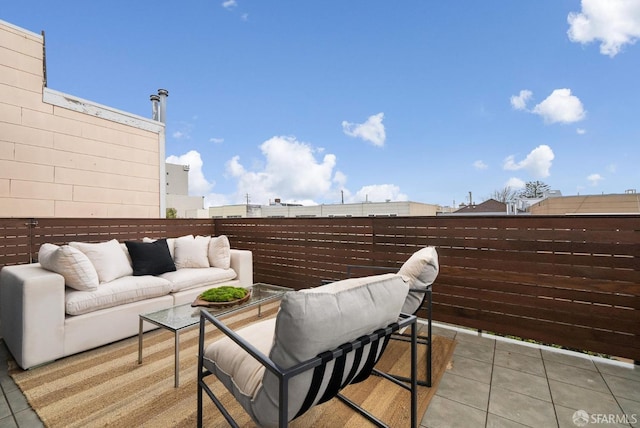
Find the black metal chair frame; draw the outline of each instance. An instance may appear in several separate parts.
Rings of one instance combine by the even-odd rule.
[[[418,309],[414,314],[415,316],[426,299],[428,312],[427,325],[428,336],[417,335],[417,344],[426,345],[427,349],[426,364],[426,380],[418,379],[418,385],[422,386],[431,387],[432,383],[432,343],[431,339],[432,335],[432,283],[425,289],[410,289],[409,292],[414,292],[423,294],[422,302]],[[383,266],[357,265],[347,265],[347,277],[351,278],[352,270],[357,269],[378,270],[390,272],[396,272],[398,268]],[[393,340],[408,341],[411,339],[406,335],[398,333],[392,336]],[[392,375],[397,379],[407,382],[410,382],[409,378],[396,375]]]
[[[328,362],[342,357],[370,343],[381,340],[387,341],[398,330],[410,326],[411,332],[409,340],[411,344],[411,372],[408,384],[374,368],[370,372],[383,377],[410,392],[411,427],[417,427],[417,319],[415,315],[400,314],[398,321],[386,327],[335,348],[322,353],[313,358],[286,369],[279,366],[219,320],[205,310],[201,310],[199,338],[198,370],[197,419],[198,427],[202,427],[203,415],[203,391],[205,391],[232,428],[239,426],[207,384],[204,379],[212,374],[203,364],[204,354],[205,324],[211,323],[275,375],[279,381],[279,427],[286,427],[288,423],[289,381],[294,377],[304,372],[324,365]],[[337,391],[335,396],[378,427],[387,427],[385,423]]]

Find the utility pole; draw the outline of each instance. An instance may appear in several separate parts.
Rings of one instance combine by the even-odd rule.
[[[246,204],[248,207],[250,200],[249,195],[250,194],[246,193]]]

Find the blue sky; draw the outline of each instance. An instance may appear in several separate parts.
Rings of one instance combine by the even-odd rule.
[[[1,0],[0,19],[37,33],[46,32],[48,87],[148,118],[152,114],[149,96],[162,87],[168,90],[166,153],[172,163],[190,164],[190,194],[206,196],[206,205],[241,203],[267,203],[273,199],[310,204],[347,202],[405,200],[444,205],[467,203],[470,191],[475,203],[508,186],[517,189],[529,181],[540,180],[565,195],[623,193],[627,189],[640,189],[640,43],[640,0],[555,0],[363,1],[228,0],[179,2],[138,0],[109,2]]]

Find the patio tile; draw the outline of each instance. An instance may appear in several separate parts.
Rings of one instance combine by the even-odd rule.
[[[508,351],[496,350],[494,364],[498,366],[509,368],[538,376],[545,376],[545,371],[542,359]]]
[[[568,384],[550,379],[549,382],[553,403],[557,406],[561,406],[576,410],[583,410],[590,414],[594,413],[603,414],[621,414],[622,410],[612,395]]]
[[[568,408],[561,406],[556,406],[556,412],[558,420],[558,426],[561,428],[575,428],[579,425],[573,421],[576,414],[577,410]],[[598,424],[597,419],[591,419],[599,416],[597,415],[592,415],[587,413],[588,422],[587,427],[595,426],[600,427],[630,428],[630,424],[619,423],[614,420],[602,421]],[[600,417],[613,417],[624,418],[624,414],[611,415],[607,414]]]
[[[622,408],[624,412],[630,420],[632,427],[640,427],[640,401],[634,401],[622,398],[618,398],[618,402]]]
[[[575,428],[578,426],[574,421],[574,415],[578,409],[574,409],[556,405],[555,407],[558,424],[558,428]]]
[[[537,399],[530,396],[513,392],[506,389],[493,386],[491,390],[488,412],[527,426],[545,428],[556,425],[556,417],[554,407],[551,402]]]
[[[526,355],[532,357],[541,358],[541,353],[539,345],[531,344],[524,342],[516,342],[504,340],[496,340],[496,350],[498,350],[521,354]]]
[[[0,419],[0,428],[16,428],[18,427],[15,421],[13,416],[9,416],[4,418]]]
[[[545,361],[552,361],[584,369],[592,370],[596,370],[595,365],[589,356],[577,353],[566,353],[559,350],[558,351],[546,349],[542,349],[542,356]]]
[[[23,427],[34,428],[44,427],[44,425],[41,421],[37,415],[31,408],[24,410],[19,412],[15,414],[15,417],[19,427]]]
[[[610,392],[607,385],[599,372],[580,368],[553,361],[545,361],[545,367],[548,378],[577,386],[594,390],[606,393]]]
[[[538,399],[551,402],[551,396],[547,380],[545,377],[538,376],[504,367],[496,366],[494,370],[491,384],[493,389],[496,387],[525,395]]]
[[[437,428],[466,427],[484,427],[486,419],[486,412],[470,406],[465,405],[459,402],[436,395],[432,398],[421,424],[421,427],[428,428]]]
[[[477,360],[459,355],[454,355],[452,359],[452,368],[447,372],[488,384],[491,382],[492,370],[492,364],[490,363]]]
[[[606,360],[593,360],[597,368],[601,373],[605,373],[623,378],[640,382],[640,366],[637,366],[625,363],[621,363],[614,360],[610,361]]]
[[[494,351],[493,347],[489,346],[485,346],[481,344],[468,341],[459,341],[457,335],[456,338],[457,343],[453,354],[485,362],[492,363],[494,358]]]
[[[604,379],[614,396],[636,401],[640,402],[640,381],[631,380],[624,378],[604,373],[602,375]]]
[[[13,380],[7,373],[6,375],[2,375],[0,378],[0,387],[4,392],[6,394],[13,391],[18,390],[18,387]]]
[[[463,404],[471,406],[483,411],[487,409],[489,398],[490,385],[481,382],[446,372],[443,377],[436,392],[436,396],[438,396],[459,402]]]
[[[8,404],[8,403],[5,398],[4,395],[0,394],[0,419],[4,418],[11,415],[11,409]]]
[[[520,423],[507,419],[491,413],[487,413],[487,421],[486,428],[525,428],[529,425],[524,425]]]
[[[21,411],[26,409],[30,409],[30,406],[21,391],[18,389],[5,394],[9,405],[11,409],[14,414]]]

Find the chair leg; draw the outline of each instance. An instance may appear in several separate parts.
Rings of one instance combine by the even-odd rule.
[[[417,336],[417,343],[426,345],[426,380],[418,379],[417,384],[421,386],[432,387],[432,319],[431,312],[432,306],[431,293],[429,289],[427,293],[427,306],[429,314],[427,321],[428,337],[421,336]],[[402,334],[398,334],[391,337],[394,339],[408,342],[411,341],[410,337]],[[398,375],[389,375],[394,378],[401,381],[409,383],[411,378]]]
[[[432,386],[432,337],[433,339],[432,330],[432,291],[430,286],[426,293],[428,312],[428,335],[429,337],[427,345],[427,378],[425,386],[430,387]]]
[[[203,403],[202,388],[200,385],[200,379],[198,383],[197,396],[197,426],[198,428],[202,428],[203,424]]]
[[[417,387],[418,385],[417,378],[417,325],[415,322],[411,326],[411,427],[414,428],[418,427],[417,414]]]

